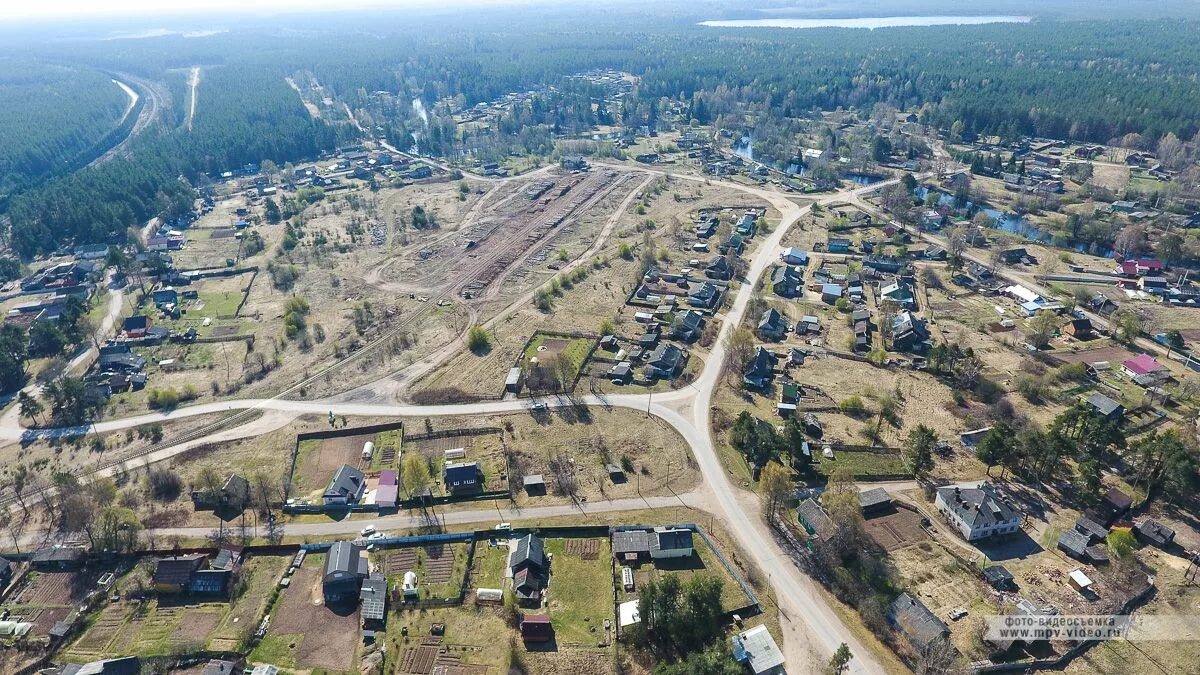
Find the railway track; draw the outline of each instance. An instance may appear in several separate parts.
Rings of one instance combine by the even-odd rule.
[[[433,291],[427,301],[359,349],[269,397],[268,401],[278,400],[300,393],[312,385],[335,374],[384,346],[428,316],[441,301],[456,302],[458,296],[482,274],[494,273],[488,284],[495,282],[495,263],[511,252],[513,247],[507,247],[480,258],[459,275],[459,281],[440,291]],[[79,467],[70,472],[79,477],[91,475],[146,457],[160,451],[202,438],[223,430],[249,423],[262,414],[261,406],[241,410],[215,421],[148,447],[133,454],[85,468]],[[513,236],[513,240],[525,242],[529,233],[554,221],[554,225],[547,228],[547,233],[573,214],[589,209],[626,181],[629,175],[609,171],[585,198],[573,201],[565,209],[548,212],[533,219]],[[25,494],[24,499],[40,500],[55,493],[53,486],[46,486]],[[0,507],[8,508],[18,500],[9,487],[0,498]],[[516,262],[524,260],[543,237],[539,237],[524,247]],[[351,399],[364,388],[358,387],[339,395]],[[511,261],[499,270],[507,274],[509,265],[515,264]],[[86,435],[88,429],[82,426],[80,435]]]

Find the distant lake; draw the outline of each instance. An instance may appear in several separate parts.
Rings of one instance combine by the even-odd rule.
[[[953,25],[978,25],[996,23],[1030,23],[1031,17],[1027,16],[902,16],[898,17],[810,19],[779,18],[759,19],[703,21],[700,25],[714,27],[764,27],[797,28],[801,29],[833,27],[844,28],[862,28],[873,30],[878,28]]]

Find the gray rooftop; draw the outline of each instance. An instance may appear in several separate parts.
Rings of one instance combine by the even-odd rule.
[[[990,484],[985,483],[976,488],[961,488],[949,486],[939,488],[938,493],[951,511],[966,524],[973,529],[998,525],[1019,519],[1020,513],[1009,501],[1001,497]]]

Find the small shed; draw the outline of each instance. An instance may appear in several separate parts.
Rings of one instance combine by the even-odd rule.
[[[515,393],[519,392],[521,387],[522,371],[521,367],[515,367],[510,369],[507,375],[505,383],[505,392]]]
[[[888,510],[891,505],[891,498],[884,488],[874,488],[859,493],[859,497],[860,505],[864,516],[870,515]]]
[[[1071,529],[1064,532],[1057,540],[1057,547],[1071,557],[1080,560],[1084,559],[1087,547],[1091,545],[1090,540],[1088,535],[1075,529]]]
[[[534,474],[523,477],[523,485],[525,492],[529,495],[544,495],[546,492],[546,485],[543,474]]]
[[[1089,590],[1094,583],[1081,569],[1076,569],[1069,573],[1068,581],[1070,586],[1081,593]]]
[[[994,565],[984,569],[983,574],[984,578],[990,586],[997,590],[1010,590],[1015,588],[1014,578],[1010,571],[1005,567],[1001,565]]]
[[[553,641],[553,629],[549,615],[534,614],[522,616],[520,622],[520,630],[523,641],[530,643],[543,643]]]
[[[617,484],[626,482],[626,476],[622,467],[616,464],[609,463],[605,465],[605,469],[613,483]]]

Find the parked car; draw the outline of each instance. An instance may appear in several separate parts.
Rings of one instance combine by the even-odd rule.
[[[360,535],[363,537],[367,537],[371,535],[376,533],[376,527],[372,524],[368,524],[360,530]]]

